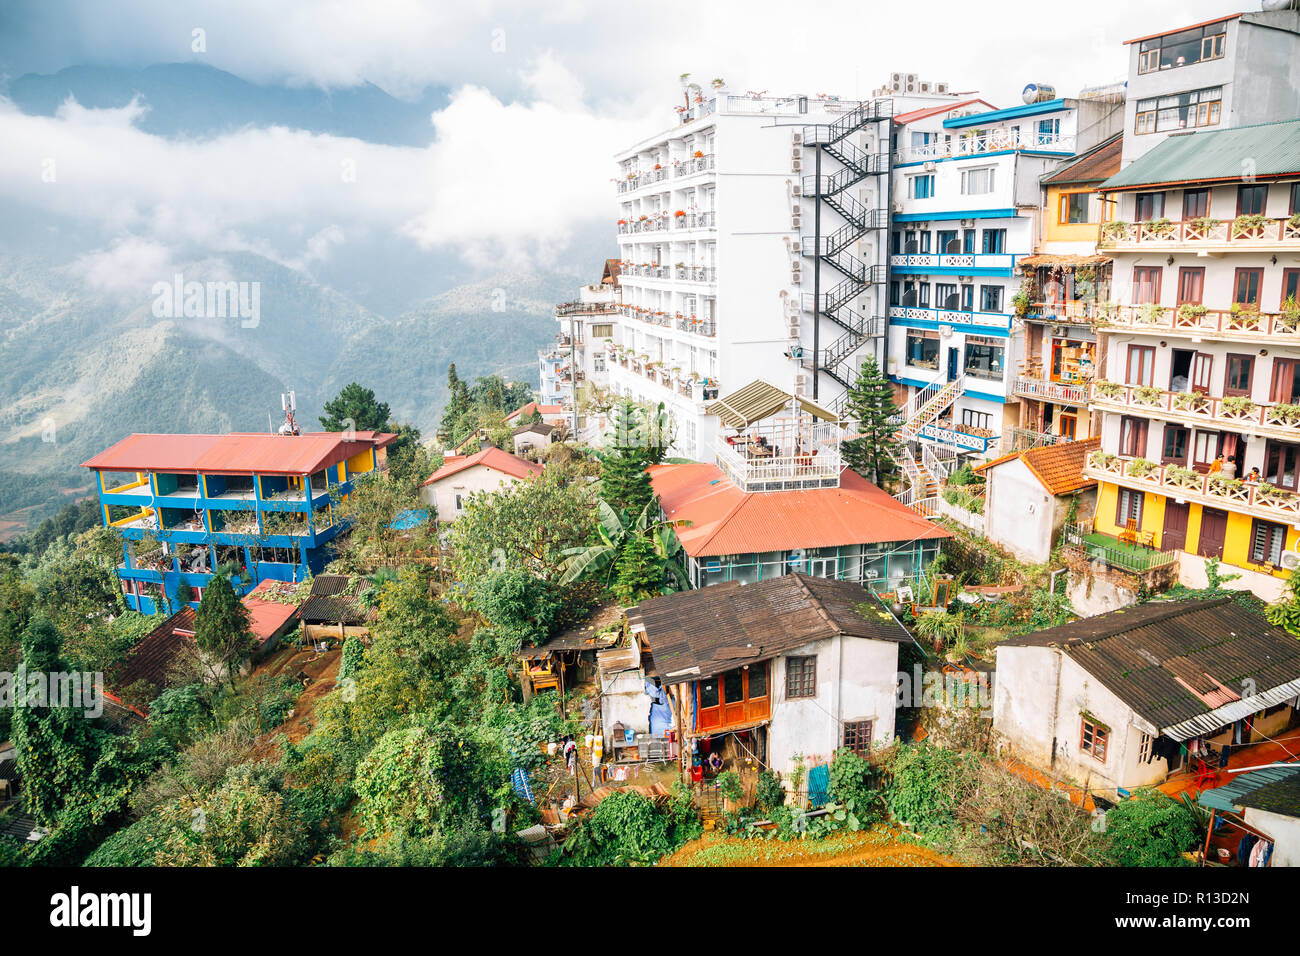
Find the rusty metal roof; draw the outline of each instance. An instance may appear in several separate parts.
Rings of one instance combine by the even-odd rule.
[[[746,585],[733,582],[658,597],[643,602],[628,611],[628,624],[652,653],[656,670],[666,685],[708,677],[746,663],[769,659],[814,641],[842,635],[901,643],[911,638],[860,584],[794,573]]]
[[[1042,646],[1058,648],[1138,714],[1173,739],[1183,740],[1212,730],[1300,694],[1300,641],[1229,598],[1205,600],[1154,602],[1087,618],[1004,642],[1007,646]]]

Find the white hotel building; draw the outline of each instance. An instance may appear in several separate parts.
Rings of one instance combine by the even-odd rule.
[[[757,379],[836,408],[863,355],[878,345],[882,332],[886,153],[883,145],[893,101],[887,98],[861,103],[824,98],[741,95],[701,92],[680,114],[680,124],[617,153],[619,210],[617,228],[621,254],[621,327],[607,363],[612,391],[650,405],[665,404],[676,426],[673,455],[712,461],[717,419],[704,413],[704,403]],[[813,322],[814,293],[821,297],[821,322]]]

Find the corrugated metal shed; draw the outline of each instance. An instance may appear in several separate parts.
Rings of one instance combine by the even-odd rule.
[[[1245,804],[1242,798],[1249,799],[1261,789],[1285,782],[1295,785],[1300,784],[1300,763],[1292,766],[1266,768],[1236,775],[1227,785],[1202,791],[1196,799],[1199,804],[1208,809],[1238,813]],[[1292,809],[1297,809],[1296,805],[1292,803]],[[1289,812],[1275,810],[1271,812]]]
[[[1250,159],[1256,179],[1300,174],[1300,119],[1279,122],[1171,135],[1144,155],[1101,184],[1099,190],[1108,191],[1184,182],[1237,181],[1241,179],[1244,161]]]

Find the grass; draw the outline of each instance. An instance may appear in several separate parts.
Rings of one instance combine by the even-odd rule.
[[[1095,531],[1083,537],[1086,554],[1092,556],[1098,548],[1102,549],[1108,564],[1134,571],[1143,571],[1170,563],[1172,556],[1168,553],[1131,543],[1122,542],[1115,538]]]
[[[719,833],[709,833],[683,846],[659,865],[682,867],[709,867],[860,866],[871,867],[952,866],[955,862],[927,848],[904,841],[884,828],[869,831],[835,834],[824,838],[789,841],[728,837]]]

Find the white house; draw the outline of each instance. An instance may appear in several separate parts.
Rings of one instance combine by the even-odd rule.
[[[754,758],[760,766],[787,773],[801,756],[807,766],[826,763],[841,746],[864,752],[873,745],[887,746],[894,738],[898,645],[910,640],[908,633],[859,584],[793,573],[744,585],[734,581],[650,599],[627,611],[629,628],[640,644],[645,672],[659,678],[668,692],[676,726],[681,729],[683,769],[689,771],[704,754],[735,745],[737,753]]]
[[[1054,541],[1068,517],[1073,503],[1075,520],[1082,521],[1090,517],[1095,509],[1096,481],[1082,474],[1088,454],[1100,448],[1100,438],[1043,446],[1006,455],[975,468],[987,477],[984,511],[986,536],[1010,550],[1021,561],[1039,564],[1049,561]]]
[[[1300,691],[1300,641],[1228,598],[1213,600],[1154,602],[1103,614],[1007,641],[998,646],[994,702],[994,729],[1001,737],[1005,753],[1053,775],[1113,797],[1115,790],[1159,784],[1171,773],[1194,765],[1198,755],[1215,766],[1221,748],[1275,736],[1294,722],[1293,701]]]
[[[491,445],[472,455],[455,455],[445,458],[443,465],[420,485],[421,501],[435,506],[438,519],[445,522],[455,521],[473,494],[493,492],[542,472],[542,466],[525,460]]]

